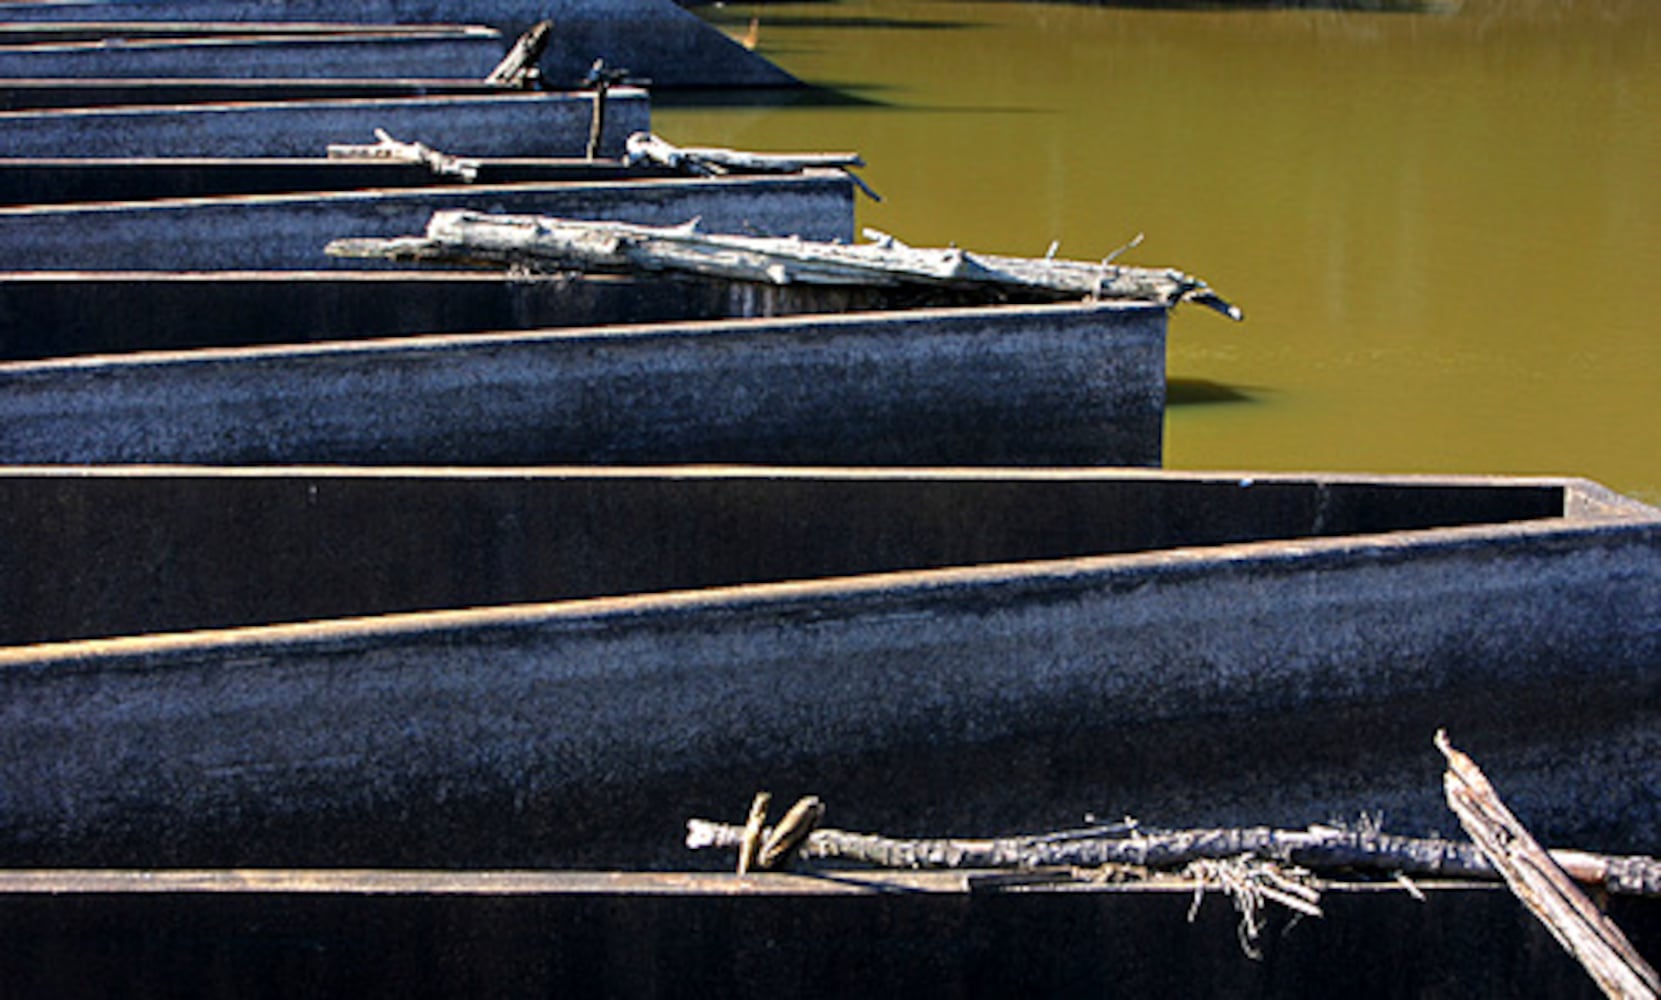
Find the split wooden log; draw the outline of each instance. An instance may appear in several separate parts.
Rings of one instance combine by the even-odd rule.
[[[1009,868],[1130,866],[1174,871],[1195,861],[1255,857],[1329,874],[1345,872],[1493,880],[1501,877],[1499,870],[1471,843],[1317,826],[1296,830],[1256,827],[1228,829],[1162,830],[1117,825],[1046,834],[982,839],[904,839],[825,828],[814,831],[802,845],[808,859],[833,859],[890,868]],[[1582,874],[1624,872],[1596,883],[1612,893],[1661,896],[1661,863],[1649,858],[1589,855],[1581,852],[1554,852],[1593,862],[1579,867]],[[731,849],[739,845],[744,828],[702,819],[689,819],[686,846],[693,849]],[[1634,877],[1641,869],[1647,877]]]
[[[403,142],[395,139],[382,129],[374,129],[378,142],[372,145],[331,144],[327,148],[327,158],[351,160],[374,159],[423,164],[439,176],[456,176],[468,182],[476,181],[480,170],[480,162],[461,158],[440,152],[418,142]]]
[[[1452,746],[1444,732],[1436,733],[1435,743],[1448,762],[1443,782],[1449,804],[1481,853],[1500,871],[1511,890],[1537,918],[1543,922],[1561,945],[1583,965],[1607,996],[1618,998],[1655,998],[1661,995],[1661,977],[1631,945],[1619,928],[1601,912],[1508,809],[1473,760]]]
[[[861,245],[700,233],[695,220],[676,227],[659,227],[530,216],[500,216],[448,209],[433,214],[424,237],[334,240],[325,249],[330,256],[418,262],[618,273],[669,272],[761,283],[976,289],[1034,300],[1094,299],[1146,302],[1171,308],[1182,302],[1198,302],[1238,321],[1243,314],[1197,278],[1172,269],[1152,269],[1048,258],[1022,258],[968,252],[957,248],[912,248],[887,237]]]
[[[542,20],[533,25],[519,37],[501,62],[486,76],[485,83],[512,89],[534,89],[540,82],[540,72],[538,64],[549,43],[553,27],[553,20]]]

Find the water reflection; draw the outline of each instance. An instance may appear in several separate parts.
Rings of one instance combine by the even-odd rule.
[[[1038,256],[1057,238],[1068,257],[1100,257],[1139,231],[1149,238],[1125,263],[1179,266],[1229,293],[1251,318],[1241,327],[1196,309],[1176,312],[1168,361],[1172,377],[1251,387],[1252,405],[1177,406],[1169,419],[1166,459],[1177,467],[1573,473],[1661,502],[1661,336],[1643,297],[1661,269],[1661,3],[1646,0],[1470,0],[1445,17],[1293,9],[1219,11],[952,0],[845,0],[807,5],[731,5],[729,14],[758,21],[758,50],[810,82],[855,81],[854,93],[882,103],[764,108],[664,108],[655,127],[672,140],[763,149],[849,149],[866,156],[864,176],[887,200],[861,206],[861,221],[914,242]],[[896,27],[773,26],[778,17],[972,22],[976,29],[911,31]]]

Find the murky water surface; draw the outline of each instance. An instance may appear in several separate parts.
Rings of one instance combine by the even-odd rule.
[[[861,204],[860,221],[912,241],[1038,255],[1059,238],[1063,255],[1093,259],[1145,232],[1125,263],[1178,266],[1201,276],[1248,311],[1241,326],[1199,308],[1180,309],[1172,326],[1167,464],[1187,468],[1584,474],[1652,502],[1661,502],[1661,4],[1652,0],[1470,0],[1441,12],[1384,14],[1301,10],[1185,10],[944,0],[837,0],[708,8],[705,15],[802,78],[867,102],[783,107],[659,108],[655,127],[674,141],[765,149],[854,149],[868,158],[865,176],[886,201]]]

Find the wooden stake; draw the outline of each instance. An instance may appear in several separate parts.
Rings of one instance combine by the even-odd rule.
[[[593,105],[590,131],[587,146],[587,159],[592,160],[597,158],[603,137],[606,115],[607,96],[610,88],[623,82],[629,78],[629,70],[608,67],[602,59],[596,59],[582,83],[593,88]]]
[[[609,84],[602,81],[595,85],[592,98],[591,124],[586,147],[586,158],[591,161],[597,159],[603,135],[606,115],[606,101]]]
[[[1444,731],[1437,732],[1434,742],[1447,760],[1444,785],[1448,803],[1480,851],[1501,872],[1510,889],[1584,967],[1608,997],[1616,998],[1655,998],[1661,995],[1661,979],[1610,919],[1603,915],[1503,803],[1474,761],[1451,745]]]
[[[755,867],[760,852],[765,830],[765,824],[770,802],[770,793],[761,790],[754,797],[739,847],[739,851],[736,871],[738,875],[746,875]]]

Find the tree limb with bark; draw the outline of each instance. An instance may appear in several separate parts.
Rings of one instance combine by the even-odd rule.
[[[1248,857],[1294,865],[1327,875],[1372,875],[1499,880],[1501,871],[1471,842],[1392,835],[1365,828],[1350,829],[1319,825],[1300,830],[1264,827],[1164,830],[1128,822],[1041,834],[991,838],[899,838],[827,828],[813,830],[801,847],[804,859],[844,861],[879,867],[969,869],[1126,866],[1175,872],[1196,861]],[[1600,855],[1577,851],[1556,851],[1552,856],[1578,879],[1616,894],[1661,897],[1661,862],[1646,857]],[[689,819],[686,843],[691,849],[733,849],[739,845],[744,828],[705,819]]]

